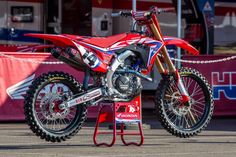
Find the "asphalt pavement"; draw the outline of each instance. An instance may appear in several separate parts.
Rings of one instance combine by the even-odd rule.
[[[207,129],[202,132],[199,136],[187,139],[181,139],[173,136],[166,132],[155,119],[150,119],[144,120],[145,125],[150,125],[151,129],[147,127],[144,130],[144,145],[140,147],[136,146],[123,146],[120,139],[118,136],[116,144],[112,147],[98,147],[94,146],[92,138],[94,127],[94,123],[89,121],[77,135],[66,141],[61,143],[50,143],[40,139],[33,134],[25,123],[0,123],[0,157],[236,157],[236,117],[234,118],[214,118]],[[100,140],[105,140],[109,141],[111,137],[101,135]],[[133,137],[131,138],[138,139],[137,137]],[[106,129],[107,127],[102,128]]]

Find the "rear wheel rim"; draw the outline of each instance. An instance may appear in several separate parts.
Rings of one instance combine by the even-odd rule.
[[[39,91],[36,97],[34,107],[34,111],[35,117],[37,120],[40,126],[45,130],[49,132],[59,133],[64,131],[71,127],[74,123],[77,117],[76,117],[78,112],[77,110],[77,106],[72,107],[64,110],[60,110],[58,106],[60,102],[63,102],[63,98],[65,95],[68,99],[69,98],[73,96],[73,92],[71,87],[65,83],[59,82],[50,82],[42,87]]]

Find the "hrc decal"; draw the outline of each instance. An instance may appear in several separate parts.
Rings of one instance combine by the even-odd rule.
[[[156,55],[159,51],[161,47],[162,49],[163,44],[160,42],[155,41],[155,42],[149,44],[154,44],[154,45],[150,47],[150,49],[148,61],[147,66],[149,67],[152,63],[155,58]]]
[[[236,72],[213,72],[211,73],[212,77],[212,82],[213,94],[214,100],[220,100],[222,97],[223,94],[227,99],[232,100],[236,100]]]
[[[29,87],[33,81],[35,77],[35,74],[32,75],[10,87],[6,89],[6,92],[11,99],[15,99],[16,100],[20,99],[24,99],[24,94],[25,96],[26,92],[29,88]]]

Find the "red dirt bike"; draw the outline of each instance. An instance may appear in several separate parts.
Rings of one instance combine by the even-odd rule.
[[[25,104],[24,109],[27,122],[33,132],[38,136],[46,141],[59,142],[68,139],[79,131],[86,118],[87,110],[87,106],[95,105],[103,101],[109,101],[116,102],[133,100],[136,96],[140,94],[142,89],[141,79],[152,81],[148,75],[155,63],[162,79],[157,88],[155,98],[155,108],[158,114],[159,120],[164,128],[173,135],[180,137],[190,137],[199,133],[202,129],[206,127],[212,117],[213,109],[212,92],[209,84],[205,78],[197,71],[193,69],[187,68],[176,69],[167,51],[166,45],[174,45],[187,51],[190,54],[197,55],[200,53],[195,48],[183,40],[173,37],[168,37],[162,36],[156,15],[162,11],[154,7],[148,11],[136,12],[135,11],[114,13],[113,16],[133,17],[139,26],[146,26],[146,30],[142,32],[134,31],[107,37],[88,37],[64,34],[60,35],[42,34],[26,34],[29,36],[44,39],[52,42],[56,46],[50,51],[53,56],[85,74],[83,84],[80,83],[72,76],[63,72],[51,72],[43,74],[33,81],[25,97]],[[56,92],[49,92],[52,88],[56,88]],[[93,78],[93,84],[90,78]]]

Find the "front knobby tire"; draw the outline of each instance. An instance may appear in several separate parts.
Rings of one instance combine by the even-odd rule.
[[[80,83],[76,81],[74,77],[66,73],[62,72],[48,72],[50,73],[43,74],[34,80],[29,88],[25,97],[24,104],[24,112],[26,121],[33,133],[34,133],[42,139],[53,142],[59,142],[64,141],[77,133],[80,129],[86,118],[87,114],[87,110],[86,105],[78,105],[71,108],[67,110],[61,110],[54,104],[58,103],[62,103],[60,99],[64,93],[63,97],[80,93],[82,90]],[[54,88],[55,93],[50,89]]]
[[[206,128],[212,117],[214,107],[211,87],[205,77],[197,71],[193,69],[187,68],[183,68],[178,71],[183,81],[184,85],[190,96],[191,104],[189,108],[181,108],[183,107],[177,99],[180,95],[174,81],[173,77],[168,76],[163,78],[159,84],[155,96],[155,108],[158,115],[159,120],[161,124],[167,131],[173,135],[178,137],[185,138],[190,137],[196,135],[201,132],[205,128]]]

